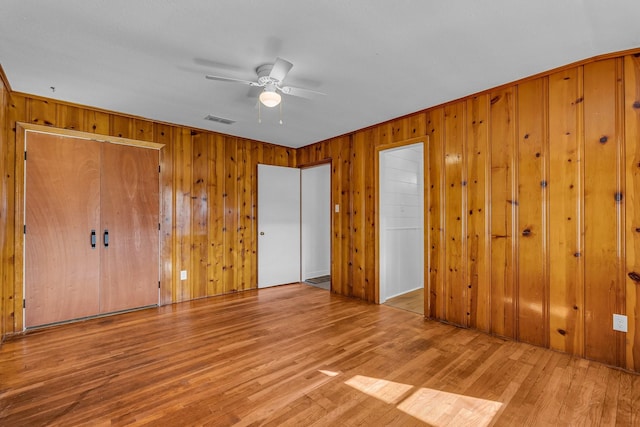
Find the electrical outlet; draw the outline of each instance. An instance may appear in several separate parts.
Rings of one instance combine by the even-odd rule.
[[[187,280],[187,270],[181,270],[180,275],[180,280]]]
[[[617,314],[613,314],[613,329],[617,331],[626,332],[628,331],[628,323],[627,316],[625,315]]]
[[[340,208],[339,204],[335,204],[335,209],[334,209],[336,213],[339,213],[340,212]]]

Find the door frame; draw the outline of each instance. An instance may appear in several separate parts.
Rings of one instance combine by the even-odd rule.
[[[375,211],[375,275],[375,282],[374,295],[376,304],[380,304],[380,210],[379,206],[380,202],[380,152],[390,149],[400,148],[422,142],[424,144],[423,149],[423,211],[427,212],[429,204],[428,194],[429,182],[428,166],[429,140],[429,135],[413,138],[401,141],[379,145],[375,147],[374,154],[375,158],[374,165],[375,199],[374,201]],[[424,251],[423,255],[424,259],[423,277],[424,289],[424,310],[425,316],[429,313],[428,309],[430,284],[429,281],[429,258],[428,254],[429,242],[429,232],[429,215],[423,212],[423,233]]]
[[[24,156],[21,152],[26,151],[27,136],[28,132],[49,134],[57,136],[63,136],[100,142],[133,146],[158,150],[160,165],[164,164],[163,155],[165,144],[131,139],[91,133],[21,122],[17,122],[16,126],[15,209],[14,240],[15,245],[14,276],[14,331],[25,331],[24,317],[25,311],[23,304],[25,296],[25,283],[24,279],[25,271],[24,259],[25,255],[24,227],[25,215],[25,183],[26,177],[25,162],[19,159]],[[161,266],[161,257],[163,252],[164,240],[161,234],[159,240],[159,257],[158,261],[159,281],[165,286],[170,285],[171,276]],[[161,183],[161,174],[159,174],[159,219],[163,216],[162,208],[163,190]],[[160,289],[159,306],[162,302],[162,289]]]

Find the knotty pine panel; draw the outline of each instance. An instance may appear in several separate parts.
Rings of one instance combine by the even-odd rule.
[[[87,132],[94,133],[104,135],[110,134],[110,115],[104,112],[92,110],[84,110],[84,129],[78,129]]]
[[[251,224],[254,223],[252,216],[254,209],[253,195],[256,194],[254,182],[252,163],[252,152],[250,143],[244,143],[239,147],[238,154],[238,182],[244,184],[238,186],[238,206],[239,210],[238,223],[238,240],[237,244],[239,248],[237,275],[237,280],[239,290],[251,289],[257,282],[252,282],[252,249],[251,242],[255,239]]]
[[[22,180],[22,176],[18,181],[16,171],[17,161],[22,161],[23,157],[19,156],[16,147],[16,122],[21,113],[25,117],[27,113],[27,104],[25,98],[8,93],[8,102],[5,119],[1,126],[6,126],[5,130],[6,142],[3,146],[1,163],[3,167],[2,179],[3,187],[2,213],[3,219],[2,227],[5,231],[2,252],[2,281],[1,285],[4,289],[4,302],[1,307],[2,311],[1,315],[5,320],[5,327],[2,338],[9,334],[13,333],[22,329],[23,316],[22,307],[22,288],[16,285],[16,275],[22,272],[21,255],[23,251],[23,246],[17,238],[22,231],[16,223],[16,210],[20,210],[16,203],[16,187]]]
[[[296,156],[298,165],[303,166],[310,164],[315,163],[316,153],[319,152],[324,151],[322,146],[319,144],[303,147],[297,150]]]
[[[243,289],[249,289],[257,286],[257,251],[258,239],[257,216],[257,193],[258,181],[257,168],[259,151],[258,147],[264,144],[258,142],[244,140],[242,166],[244,169],[244,182],[241,187],[242,189],[241,201],[242,201],[241,223],[243,227],[243,245],[245,254],[244,269],[245,284]],[[291,152],[288,148],[285,152],[287,157],[287,167],[296,167],[296,162],[295,151]]]
[[[624,231],[626,267],[625,285],[626,299],[626,313],[628,317],[628,328],[626,344],[626,368],[635,371],[640,371],[640,56],[636,55],[624,57],[624,77],[625,91],[624,106],[626,142],[625,146],[626,190],[625,212],[626,226]]]
[[[621,363],[617,341],[617,332],[612,330],[612,315],[620,312],[620,304],[624,297],[623,284],[620,279],[622,226],[624,218],[624,195],[620,177],[621,134],[617,117],[619,110],[618,80],[621,76],[620,60],[612,59],[589,64],[584,66],[585,178],[585,252],[585,357],[612,364]]]
[[[116,115],[110,115],[110,133],[114,136],[133,139],[135,138],[134,123],[134,119],[129,117]]]
[[[133,123],[134,135],[132,138],[137,140],[153,142],[156,140],[154,133],[155,129],[154,122],[148,120],[138,119],[134,119]]]
[[[28,117],[26,121],[31,123],[48,126],[52,126],[65,127],[63,126],[59,126],[56,122],[56,108],[57,104],[53,101],[42,99],[27,99]]]
[[[170,125],[160,124],[154,124],[154,139],[156,143],[164,144],[164,148],[160,152],[160,195],[161,199],[160,204],[161,225],[160,238],[161,243],[160,254],[160,269],[161,273],[160,304],[170,304],[173,300],[173,276],[175,272],[175,260],[174,239],[175,233],[174,208],[175,193],[173,183],[173,178],[174,164],[173,159],[175,146],[173,142],[176,129]]]
[[[401,135],[402,119],[396,120],[381,124],[372,128],[369,128],[364,131],[371,131],[372,129],[376,131],[376,135],[375,140],[370,142],[374,145],[385,145],[394,142],[394,132],[400,139]]]
[[[189,279],[192,284],[192,298],[199,298],[207,296],[208,277],[207,272],[209,264],[208,242],[209,228],[209,212],[210,208],[207,191],[208,165],[208,149],[210,142],[207,134],[197,131],[191,138],[193,148],[192,157],[193,158],[191,184],[191,207],[192,217],[190,233],[192,237],[191,250],[191,264],[189,270],[190,275]]]
[[[224,188],[224,175],[225,173],[223,160],[224,158],[224,135],[213,135],[212,140],[208,148],[209,152],[207,157],[208,161],[208,170],[207,191],[210,202],[209,204],[208,217],[209,224],[207,240],[208,240],[208,258],[209,266],[207,280],[208,286],[207,291],[209,295],[216,295],[225,293],[223,276],[224,268],[224,252],[225,244],[223,236],[224,220],[223,212],[224,208],[223,200]]]
[[[547,322],[548,315],[547,244],[547,222],[546,213],[547,203],[546,199],[548,178],[546,174],[547,144],[546,113],[547,78],[541,78],[521,84],[518,88],[517,110],[518,124],[518,231],[519,235],[517,252],[518,256],[518,340],[545,347],[548,339]]]
[[[366,300],[375,300],[369,293],[374,291],[373,286],[367,286],[369,278],[366,273],[366,256],[375,256],[375,249],[372,244],[373,240],[367,242],[368,230],[368,225],[366,221],[366,204],[367,200],[366,189],[366,181],[371,182],[374,177],[366,172],[373,169],[373,161],[369,159],[371,150],[366,146],[371,144],[371,130],[356,132],[353,139],[352,170],[349,194],[352,196],[350,214],[351,212],[350,249],[353,255],[351,263],[352,290],[353,296]]]
[[[427,124],[425,115],[419,113],[394,120],[388,123],[388,126],[383,125],[377,145],[405,141],[426,135]]]
[[[364,192],[363,196],[364,200],[361,208],[363,212],[365,249],[364,260],[364,281],[363,285],[365,292],[365,300],[374,302],[379,301],[379,290],[376,285],[377,281],[377,265],[378,255],[376,241],[376,217],[378,209],[376,199],[376,195],[379,179],[375,174],[375,167],[372,167],[376,161],[375,145],[380,145],[377,141],[374,146],[368,148],[366,156],[364,160]],[[372,141],[376,141],[377,133],[373,128],[369,134]]]
[[[491,94],[490,108],[491,120],[490,130],[491,160],[491,289],[492,332],[500,336],[515,338],[516,329],[516,302],[517,298],[516,269],[514,253],[515,239],[514,230],[517,226],[517,208],[518,204],[516,188],[517,160],[515,134],[515,102],[516,88],[507,88]]]
[[[467,211],[462,214],[466,216],[467,237],[467,266],[469,281],[469,296],[468,300],[469,322],[470,327],[486,332],[490,331],[490,297],[491,293],[490,282],[490,270],[487,265],[487,257],[490,252],[488,232],[489,198],[488,193],[489,189],[490,163],[488,142],[489,96],[485,94],[467,100],[467,117],[466,121],[467,145],[466,167],[467,171]]]
[[[274,146],[276,154],[276,158],[275,165],[279,166],[292,167],[297,167],[297,160],[295,156],[295,149],[279,146]]]
[[[583,238],[584,234],[583,207],[584,196],[583,191],[583,68],[578,67],[549,75],[549,203],[550,207],[549,224],[549,293],[549,342],[551,348],[580,356],[584,355],[584,257],[578,255],[583,253]]]
[[[237,138],[225,138],[224,143],[224,169],[225,169],[223,198],[224,204],[224,210],[223,214],[224,222],[223,231],[224,249],[223,277],[225,289],[229,291],[234,292],[238,290],[238,285],[236,281],[236,273],[239,248],[237,247],[238,225],[238,204],[237,184],[238,180],[237,161]],[[270,157],[271,163],[275,159],[274,150],[270,149]]]
[[[429,317],[445,320],[445,256],[447,249],[447,243],[445,239],[445,216],[444,181],[443,176],[445,168],[444,161],[444,108],[438,108],[430,111],[426,114],[428,136],[429,136],[428,152],[429,164],[424,166],[428,173],[427,212],[424,213],[428,216],[428,289],[424,290],[427,295],[427,306],[425,310]]]
[[[259,156],[260,158],[259,163],[264,164],[269,164],[276,165],[276,160],[275,147],[266,145],[260,147],[259,152]]]
[[[175,285],[172,300],[176,303],[192,299],[192,278],[189,272],[192,262],[192,206],[191,195],[193,160],[192,151],[193,147],[192,142],[193,131],[184,128],[177,131],[174,135],[174,170],[181,173],[174,173],[175,205],[175,233],[176,263],[173,277]],[[181,280],[179,274],[183,270],[187,270],[187,280]]]
[[[445,202],[446,206],[444,224],[446,245],[444,278],[445,286],[445,314],[447,321],[457,325],[468,326],[468,296],[467,255],[466,223],[465,219],[467,182],[464,165],[467,157],[465,142],[465,111],[466,103],[461,102],[444,106],[444,172]]]
[[[338,206],[338,212],[332,211],[332,229],[331,282],[332,291],[344,295],[350,295],[347,286],[350,280],[349,273],[349,264],[350,254],[348,244],[349,240],[348,219],[349,202],[348,183],[350,172],[350,149],[351,137],[333,139],[328,147],[329,151],[326,156],[332,160],[332,171],[331,182],[333,203]]]
[[[346,138],[336,139],[332,148],[332,152],[337,152],[337,162],[340,169],[339,193],[340,195],[340,212],[335,215],[339,218],[338,225],[335,229],[337,236],[337,241],[333,243],[339,246],[343,256],[337,259],[332,258],[332,265],[338,269],[339,280],[337,279],[335,284],[339,293],[343,295],[353,296],[353,277],[352,272],[353,256],[351,232],[353,203],[352,205],[352,192],[349,184],[352,174],[352,137]]]
[[[64,124],[64,128],[67,129],[79,130],[83,128],[85,121],[84,114],[84,110],[78,107],[66,105],[58,105],[56,110],[56,123]]]

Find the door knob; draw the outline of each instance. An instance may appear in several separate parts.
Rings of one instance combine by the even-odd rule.
[[[260,235],[264,235],[265,233],[264,232],[260,232]]]

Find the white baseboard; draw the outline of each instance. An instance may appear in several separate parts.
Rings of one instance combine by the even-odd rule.
[[[380,302],[382,303],[386,302],[386,300],[411,292],[424,288],[424,286],[418,286],[414,288],[404,291],[403,292],[388,296],[386,296],[385,301]]]

